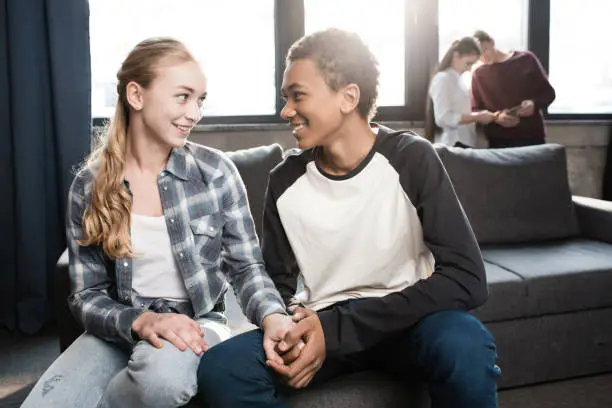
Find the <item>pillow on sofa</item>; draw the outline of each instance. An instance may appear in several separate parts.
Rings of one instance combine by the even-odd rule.
[[[257,235],[261,238],[261,233],[265,193],[267,186],[269,173],[282,159],[282,147],[278,144],[255,147],[226,153],[235,164],[245,184],[250,208],[255,224]]]
[[[501,149],[462,149],[436,145],[436,149],[452,181],[458,197],[468,217],[480,244],[512,243],[564,238],[579,235],[579,230],[574,211],[568,183],[565,148],[555,144]]]

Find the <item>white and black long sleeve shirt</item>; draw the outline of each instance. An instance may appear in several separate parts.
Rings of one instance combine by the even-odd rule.
[[[370,153],[358,167],[345,176],[332,176],[319,169],[314,160],[316,148],[287,157],[270,175],[264,214],[263,251],[267,269],[287,305],[298,302],[317,310],[323,327],[328,354],[347,354],[369,348],[390,335],[408,329],[425,316],[433,312],[449,309],[470,309],[483,303],[487,295],[483,261],[473,233],[440,160],[429,142],[414,134],[395,132],[380,126],[376,141]],[[349,299],[363,299],[358,302],[342,302]]]

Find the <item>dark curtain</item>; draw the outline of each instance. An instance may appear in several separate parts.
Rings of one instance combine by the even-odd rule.
[[[609,131],[609,140],[607,150],[607,157],[605,166],[604,170],[603,183],[603,191],[602,198],[605,200],[612,201],[612,126],[610,126]]]
[[[64,224],[67,194],[73,175],[73,167],[81,162],[89,150],[91,129],[90,97],[89,8],[87,0],[0,0],[0,185],[2,189],[0,201],[0,326],[29,333],[34,333],[53,318],[53,286],[54,266],[65,245]]]

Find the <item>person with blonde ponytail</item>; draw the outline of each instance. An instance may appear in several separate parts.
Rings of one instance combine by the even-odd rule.
[[[235,166],[223,152],[186,141],[188,136],[201,117],[201,108],[206,96],[206,80],[199,65],[181,42],[167,38],[151,38],[141,42],[129,53],[118,72],[116,111],[97,146],[73,181],[68,197],[67,232],[71,294],[68,300],[72,313],[86,330],[45,372],[21,407],[175,407],[185,405],[197,392],[196,372],[202,356],[210,348],[231,337],[224,312],[224,296],[230,281],[246,316],[263,330],[263,347],[268,359],[283,363],[275,348],[294,323],[286,314],[284,303],[265,270],[243,183]]]
[[[464,37],[451,45],[440,62],[430,83],[427,101],[425,128],[426,138],[433,142],[438,142],[449,146],[466,147],[475,147],[477,140],[475,124],[487,124],[496,119],[495,113],[485,110],[472,112],[469,90],[462,79],[462,75],[469,70],[479,59],[481,51],[477,42],[471,37]]]

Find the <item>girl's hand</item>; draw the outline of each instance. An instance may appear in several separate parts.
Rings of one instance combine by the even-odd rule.
[[[154,346],[158,348],[163,347],[163,342],[159,339],[164,339],[170,342],[180,350],[184,351],[189,347],[194,353],[198,355],[208,350],[208,346],[204,339],[204,334],[197,322],[185,315],[173,313],[156,313],[148,311],[137,318],[132,325],[132,331],[136,333],[140,339],[146,340]]]

